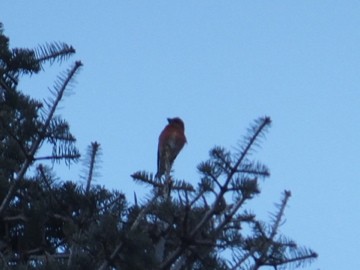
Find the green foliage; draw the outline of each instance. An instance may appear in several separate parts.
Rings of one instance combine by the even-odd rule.
[[[43,162],[58,162],[63,161],[69,165],[79,159],[75,136],[71,134],[69,124],[56,113],[58,105],[70,87],[82,63],[77,62],[57,79],[51,93],[51,97],[41,103],[18,91],[17,84],[21,76],[39,73],[46,63],[64,62],[76,51],[71,46],[61,43],[47,44],[36,49],[9,49],[9,41],[0,26],[0,269],[119,269],[123,270],[150,269],[222,269],[259,269],[265,266],[280,268],[303,266],[315,259],[317,254],[311,250],[297,245],[294,241],[280,234],[279,230],[290,195],[290,191],[285,191],[283,197],[269,223],[261,221],[245,207],[247,201],[254,199],[260,193],[259,179],[266,179],[270,174],[266,166],[250,158],[260,141],[265,135],[271,124],[269,116],[256,119],[234,153],[220,147],[214,147],[210,152],[209,158],[198,166],[200,181],[196,187],[184,180],[175,180],[172,175],[157,179],[150,173],[139,171],[132,175],[133,180],[148,185],[152,189],[147,199],[130,205],[123,194],[94,184],[102,148],[96,141],[90,144],[85,160],[85,169],[81,179],[86,181],[86,185],[59,181],[50,167]],[[39,156],[39,148],[45,144],[52,146],[52,152],[47,156]],[[32,166],[34,174],[28,173]]]

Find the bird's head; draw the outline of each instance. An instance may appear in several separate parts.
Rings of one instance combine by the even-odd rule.
[[[174,117],[176,118],[167,118],[168,122],[170,125],[174,125],[179,126],[182,130],[186,129],[184,127],[184,122],[178,117]]]

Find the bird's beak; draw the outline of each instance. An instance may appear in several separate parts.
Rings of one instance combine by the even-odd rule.
[[[171,123],[173,119],[171,118],[167,118],[168,123],[170,124]]]

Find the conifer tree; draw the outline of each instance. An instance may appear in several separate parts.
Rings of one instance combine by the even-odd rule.
[[[32,49],[11,48],[0,24],[0,269],[94,269],[103,270],[170,269],[175,270],[186,269],[260,269],[268,266],[278,269],[305,266],[318,256],[315,252],[280,234],[279,228],[282,223],[286,206],[291,195],[290,191],[285,191],[270,221],[262,222],[245,206],[246,202],[255,198],[260,194],[259,180],[269,178],[269,168],[253,159],[251,154],[269,129],[271,122],[270,117],[261,117],[253,123],[235,152],[231,152],[222,147],[214,147],[210,152],[209,159],[199,164],[198,169],[200,176],[199,183],[195,186],[184,180],[177,180],[173,174],[168,174],[159,179],[151,173],[140,171],[131,175],[134,180],[150,187],[149,195],[130,204],[123,193],[109,190],[93,183],[102,148],[98,142],[91,143],[84,159],[86,163],[83,178],[86,182],[59,181],[48,163],[62,161],[70,165],[79,160],[80,154],[75,144],[76,140],[70,131],[69,124],[57,114],[57,109],[66,92],[70,90],[74,79],[82,65],[79,61],[74,62],[66,72],[60,75],[53,87],[49,98],[43,101],[36,100],[18,90],[18,82],[24,76],[38,74],[56,62],[63,63],[76,53],[72,47],[64,43],[52,43]],[[52,145],[52,153],[41,157],[39,150],[45,144]],[[164,194],[164,183],[172,183],[169,196]],[[31,174],[29,168],[37,168]]]

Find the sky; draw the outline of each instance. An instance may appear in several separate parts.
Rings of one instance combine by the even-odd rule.
[[[269,220],[269,213],[274,212],[284,190],[290,190],[292,194],[281,232],[304,246],[311,248],[319,254],[317,261],[306,268],[311,270],[348,269],[360,269],[359,254],[360,233],[358,227],[360,220],[360,172],[359,168],[360,138],[360,2],[327,0],[311,1],[218,1],[211,0],[185,1],[106,1],[101,4],[97,1],[17,1],[3,0],[0,6],[0,19],[10,40],[11,47],[35,48],[50,42],[65,42],[75,47],[78,53],[66,62],[46,67],[46,72],[24,79],[21,84],[23,91],[39,99],[46,98],[58,74],[71,67],[76,60],[81,60],[84,64],[71,93],[62,103],[59,114],[69,121],[73,133],[78,139],[77,145],[83,154],[91,141],[98,141],[102,147],[102,162],[96,184],[123,191],[131,201],[135,190],[140,197],[150,192],[147,188],[132,181],[130,175],[141,169],[155,174],[158,136],[170,117],[179,116],[184,120],[188,142],[174,163],[174,177],[196,184],[200,178],[196,166],[207,158],[209,150],[217,144],[234,151],[249,125],[260,116],[270,116],[273,122],[272,127],[253,157],[270,167],[271,177],[261,183],[262,192],[249,206],[262,220]],[[78,181],[83,167],[80,163],[69,168],[62,166],[53,168],[61,179]]]

